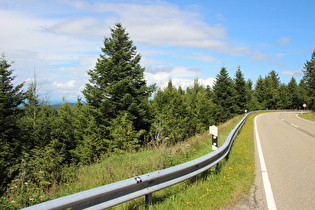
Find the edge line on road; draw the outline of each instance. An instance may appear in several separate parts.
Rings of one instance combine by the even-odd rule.
[[[259,136],[258,132],[257,125],[256,121],[258,116],[261,116],[259,115],[257,116],[256,116],[254,121],[255,133],[255,137],[257,144],[258,155],[262,172],[263,185],[264,185],[266,200],[268,208],[268,209],[272,209],[277,210],[271,186],[269,179],[269,178],[262,150]]]
[[[296,114],[296,117],[304,121],[311,123],[315,123],[314,121],[308,120],[303,118],[298,115],[300,114]]]

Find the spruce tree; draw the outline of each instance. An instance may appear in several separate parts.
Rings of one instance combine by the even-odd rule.
[[[23,83],[16,86],[14,86],[13,81],[16,76],[12,76],[13,70],[11,70],[11,64],[3,55],[0,59],[0,149],[1,147],[0,156],[0,188],[6,182],[9,177],[8,173],[9,167],[16,163],[17,159],[21,154],[21,142],[19,142],[19,131],[17,123],[21,109],[20,110],[19,105],[23,102],[24,98],[24,94],[21,88],[23,87]]]
[[[144,78],[144,68],[140,66],[141,55],[137,53],[136,48],[125,29],[120,23],[117,23],[114,28],[111,29],[111,37],[105,37],[104,41],[104,45],[101,49],[103,53],[98,59],[94,69],[88,71],[90,78],[90,83],[85,86],[83,93],[89,105],[99,110],[102,115],[98,117],[98,123],[105,126],[110,126],[111,121],[128,113],[128,119],[132,121],[133,126],[137,131],[144,130],[148,131],[150,124],[150,118],[148,110],[148,100],[155,87],[153,86],[148,87]],[[104,137],[105,137],[110,135],[108,130]]]
[[[289,100],[290,96],[289,98],[290,93],[289,92],[288,85],[287,85],[283,83],[284,84],[280,84],[278,90],[279,95],[279,99],[277,103],[277,107],[275,108],[280,109],[286,109],[290,108],[289,105]]]
[[[312,54],[311,59],[310,61],[306,61],[303,72],[304,74],[303,79],[305,82],[307,90],[308,98],[308,108],[314,110],[315,110],[315,49]]]
[[[265,77],[266,87],[266,107],[269,109],[278,109],[280,105],[280,79],[277,73],[273,70],[269,72],[268,76]]]
[[[23,102],[24,110],[24,114],[22,118],[20,118],[19,122],[19,126],[22,131],[22,136],[21,136],[23,143],[23,149],[27,152],[29,152],[34,146],[38,145],[39,141],[38,140],[38,119],[41,102],[37,93],[38,91],[36,76],[34,72],[34,77],[28,85],[28,88],[25,94],[25,99],[27,99]]]
[[[262,78],[262,76],[259,76],[256,82],[256,85],[254,91],[254,96],[257,100],[258,104],[259,104],[258,109],[266,109],[267,104],[266,99],[267,101],[267,87],[265,79]]]
[[[188,112],[190,119],[188,123],[189,123],[189,132],[188,132],[190,136],[200,133],[204,132],[209,126],[214,124],[214,120],[210,117],[212,114],[214,106],[212,99],[209,95],[209,90],[208,90],[201,85],[200,84],[197,79],[194,80],[194,84],[192,87],[188,87],[186,90],[186,94],[185,95],[188,106]]]
[[[253,84],[252,80],[248,79],[248,81],[246,83],[246,99],[247,103],[246,106],[247,112],[248,112],[252,111],[257,110],[259,109],[259,105],[257,99],[254,94],[254,91]]]
[[[287,89],[288,87],[288,108],[293,109],[298,109],[301,104],[300,97],[299,99],[298,87],[297,83],[294,77],[293,76],[288,84]]]
[[[308,101],[308,94],[307,87],[306,83],[304,79],[301,79],[298,85],[298,86],[297,90],[298,88],[299,102],[299,109],[303,109],[303,104],[306,103],[307,105]]]
[[[247,100],[246,87],[246,83],[243,74],[240,69],[240,67],[238,67],[238,69],[236,72],[234,82],[234,87],[236,92],[235,101],[235,102],[237,106],[237,113],[239,114],[244,113],[244,112],[246,108]]]
[[[214,99],[214,103],[217,105],[216,108],[215,114],[216,122],[224,122],[231,118],[236,112],[237,107],[235,103],[235,90],[233,85],[233,81],[229,76],[227,71],[225,67],[222,67],[219,74],[216,76],[216,80],[213,87]]]
[[[167,87],[162,90],[161,89],[157,91],[151,104],[151,108],[153,112],[155,117],[154,122],[152,125],[151,131],[154,136],[156,145],[162,143],[175,143],[184,140],[188,135],[187,130],[188,132],[189,122],[191,119],[188,115],[188,105],[185,99],[185,92],[181,88],[177,88],[173,86],[172,81],[170,80]]]

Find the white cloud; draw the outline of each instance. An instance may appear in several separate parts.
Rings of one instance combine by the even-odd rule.
[[[295,55],[301,54],[307,52],[313,51],[315,47],[315,45],[312,45],[308,47],[307,48],[295,51],[293,51],[285,53],[279,53],[278,52],[277,57],[282,57],[286,56]]]
[[[152,73],[157,74],[155,73],[167,72],[170,77],[191,77],[195,78],[198,77],[198,76],[200,69],[196,68],[191,68],[183,66],[149,66],[146,70],[146,72]]]
[[[201,85],[208,86],[208,84],[211,88],[216,80],[215,78],[209,77],[211,78],[203,79],[198,79],[198,80]]]
[[[18,78],[23,81],[32,77],[34,69],[37,74],[37,78],[42,91],[54,94],[53,98],[65,95],[69,97],[75,97],[87,81],[88,76],[86,72],[94,66],[102,45],[102,38],[110,33],[109,27],[113,27],[116,22],[121,22],[127,29],[132,40],[144,46],[142,49],[144,57],[140,63],[146,67],[146,77],[149,83],[156,83],[162,87],[171,79],[185,87],[189,84],[193,84],[193,79],[198,78],[201,69],[195,67],[189,68],[166,61],[165,56],[172,54],[168,50],[171,46],[180,47],[199,48],[230,55],[245,56],[252,55],[253,51],[247,47],[236,47],[224,40],[228,37],[227,28],[219,24],[207,24],[198,13],[180,9],[177,5],[160,1],[128,4],[118,3],[107,3],[100,1],[89,3],[85,1],[61,0],[57,1],[34,1],[30,3],[22,1],[0,10],[0,51],[6,53],[7,57],[15,61],[13,68],[17,68]],[[180,59],[183,57],[216,63],[221,63],[220,59],[208,55],[196,54],[189,56],[177,55]],[[211,79],[199,80],[211,84]],[[27,9],[21,11],[22,6],[27,4]],[[164,59],[155,58],[163,55]],[[151,48],[158,45],[159,49]]]
[[[181,66],[155,66],[150,68],[152,69],[150,72],[146,71],[145,74],[145,78],[148,82],[148,84],[157,84],[157,86],[161,88],[165,88],[167,85],[169,80],[172,80],[173,85],[177,87],[180,86],[184,89],[188,87],[193,86],[194,82],[194,81],[197,77],[200,84],[205,86],[206,87],[208,85],[212,86],[215,80],[215,78],[209,78],[203,79],[198,78],[198,76],[199,70],[197,69],[188,68]]]
[[[156,83],[158,87],[162,88],[167,86],[169,80],[172,80],[175,86],[176,85],[187,86],[187,84],[190,84],[193,79],[197,78],[198,74],[198,69],[193,69],[181,66],[150,66],[150,71],[146,71],[145,74],[145,78],[148,82],[148,84],[152,84]]]
[[[227,29],[219,24],[210,25],[204,22],[198,13],[185,10],[180,10],[176,5],[160,1],[140,4],[115,3],[110,3],[98,2],[94,3],[67,1],[63,1],[78,9],[91,11],[102,15],[102,20],[98,21],[107,27],[111,27],[118,21],[122,22],[135,42],[147,45],[156,46],[164,45],[185,47],[202,48],[218,51],[228,55],[239,56],[247,56],[254,53],[249,47],[236,47],[229,43],[223,41],[227,36]],[[92,22],[92,28],[97,27],[96,19],[87,17],[78,28],[77,23],[75,23],[71,31],[68,31],[69,34],[83,34],[93,33],[85,29],[86,22]],[[73,20],[63,23],[65,26],[70,25]],[[62,30],[64,33],[68,30]]]
[[[206,62],[217,63],[222,63],[222,60],[218,58],[212,56],[197,54],[196,54],[192,56],[186,56],[186,58],[194,59],[199,60]]]
[[[278,39],[278,43],[282,45],[288,45],[290,43],[291,39],[290,37],[282,37]]]
[[[293,70],[284,70],[280,72],[283,74],[284,74],[292,76],[301,76],[303,72],[302,71],[301,69],[297,69]]]
[[[47,27],[44,31],[53,33],[57,34],[61,34],[73,36],[86,37],[93,37],[100,38],[103,36],[108,34],[108,31],[100,21],[100,20],[94,17],[78,17],[80,18],[76,18],[68,20],[63,21],[54,25],[50,27]]]
[[[149,85],[154,84],[155,84],[159,87],[165,87],[170,79],[171,79],[169,73],[165,72],[154,73],[146,72],[145,73],[145,78],[147,81]]]
[[[270,56],[266,54],[257,54],[253,56],[252,57],[251,59],[255,61],[269,61],[274,59]]]
[[[174,77],[192,77],[196,78],[198,76],[199,70],[200,69],[194,68],[189,68],[181,66],[175,66],[170,73],[171,76]]]
[[[187,87],[193,86],[194,80],[190,79],[178,78],[174,78],[173,77],[172,82],[175,87],[179,87],[179,86],[183,89],[185,90]]]
[[[54,82],[53,85],[54,87],[62,89],[71,89],[75,87],[76,82],[75,80],[71,80],[64,83],[62,83]]]

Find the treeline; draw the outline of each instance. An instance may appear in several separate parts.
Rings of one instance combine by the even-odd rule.
[[[112,30],[111,37],[104,39],[104,47],[94,69],[87,71],[91,81],[83,89],[84,100],[79,98],[74,107],[64,102],[60,107],[55,108],[39,97],[36,76],[28,86],[27,91],[22,91],[23,84],[13,86],[14,77],[10,62],[3,57],[0,61],[0,76],[1,80],[0,93],[0,165],[1,191],[4,197],[11,191],[13,181],[20,180],[22,192],[24,181],[44,191],[48,189],[53,185],[64,182],[71,176],[76,176],[71,172],[73,167],[83,164],[90,164],[115,153],[134,152],[145,146],[158,146],[162,144],[174,144],[195,135],[206,131],[208,126],[224,122],[238,114],[260,109],[301,109],[303,103],[307,103],[309,108],[314,109],[315,90],[314,83],[315,50],[312,55],[312,59],[305,64],[304,78],[298,84],[294,78],[287,84],[282,84],[277,73],[273,70],[264,78],[260,76],[255,84],[250,80],[246,81],[239,67],[232,79],[226,69],[222,67],[213,86],[204,87],[195,79],[193,86],[187,88],[175,87],[170,79],[167,87],[157,89],[154,85],[148,86],[144,78],[144,68],[139,65],[141,57],[137,52],[125,29],[119,22]]]

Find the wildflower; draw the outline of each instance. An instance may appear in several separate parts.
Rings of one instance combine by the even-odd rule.
[[[25,176],[25,173],[22,173],[20,177],[20,179],[24,180]]]
[[[186,142],[184,142],[184,143],[186,147],[190,147],[190,144]]]
[[[6,188],[6,193],[9,193],[11,189],[10,188],[8,185]]]

